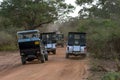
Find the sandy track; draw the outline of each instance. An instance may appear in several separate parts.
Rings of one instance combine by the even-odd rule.
[[[83,59],[79,57],[73,57],[69,59],[65,59],[65,48],[58,48],[57,50],[57,54],[55,55],[49,55],[49,61],[46,61],[48,62],[41,64],[43,63],[39,63],[36,61],[29,63],[28,63],[25,65],[21,65],[19,53],[15,53],[7,55],[1,56],[0,54],[0,60],[3,60],[1,61],[0,62],[0,80],[86,80],[86,76],[87,77],[89,72],[87,71],[88,67],[89,60],[86,58],[87,59]]]

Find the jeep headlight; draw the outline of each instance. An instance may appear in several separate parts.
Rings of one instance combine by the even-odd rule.
[[[33,44],[38,45],[41,43],[39,41],[34,41],[36,42]]]

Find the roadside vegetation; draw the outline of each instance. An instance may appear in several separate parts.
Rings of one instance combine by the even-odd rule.
[[[76,2],[79,6],[83,6],[82,10],[79,12],[80,16],[80,19],[77,26],[78,27],[77,31],[85,31],[87,34],[87,39],[88,51],[91,58],[91,69],[90,69],[92,76],[87,79],[92,80],[120,80],[120,44],[120,26],[120,14],[120,1],[118,0],[110,1],[112,0],[97,0],[99,1],[91,0],[76,0]],[[89,7],[85,6],[86,4],[92,7]]]
[[[78,26],[78,31],[82,32],[86,32],[87,34],[87,40],[88,50],[91,54],[90,55],[95,58],[113,59],[120,58],[120,48],[119,50],[120,46],[120,35],[119,37],[120,33],[120,26],[119,28],[120,24],[118,22],[108,19],[87,19],[85,20],[80,20],[78,25],[79,27]]]

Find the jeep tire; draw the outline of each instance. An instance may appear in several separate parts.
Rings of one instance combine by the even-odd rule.
[[[69,58],[69,53],[66,53],[66,58]]]
[[[25,56],[21,56],[21,61],[23,65],[26,64],[26,57]]]
[[[48,61],[48,54],[45,54],[44,57],[45,57],[45,61]]]
[[[61,46],[62,47],[64,47],[63,43]]]
[[[55,50],[51,52],[54,54],[56,54],[56,50]]]
[[[45,61],[45,59],[44,54],[41,54],[41,63],[44,63]]]

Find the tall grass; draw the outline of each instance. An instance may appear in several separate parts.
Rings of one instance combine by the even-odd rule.
[[[8,51],[6,50],[12,51],[17,49],[16,43],[16,39],[15,36],[11,36],[13,35],[6,33],[8,32],[2,31],[0,31],[0,51]]]

